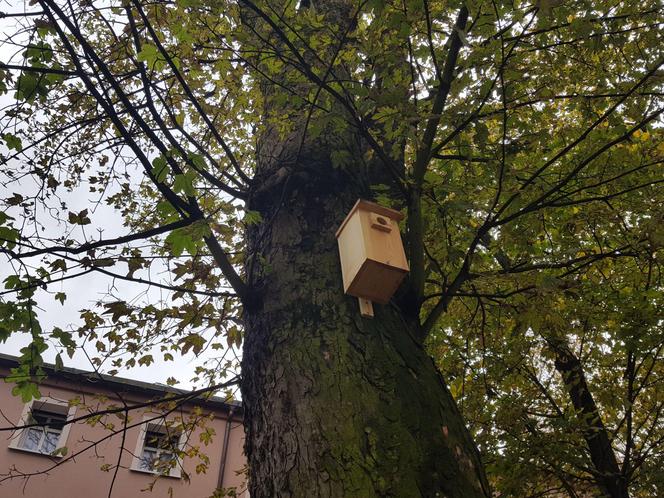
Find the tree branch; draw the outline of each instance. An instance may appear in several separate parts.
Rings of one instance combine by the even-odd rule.
[[[101,247],[118,245],[133,241],[144,239],[158,235],[191,225],[200,218],[187,218],[145,231],[110,239],[99,240],[94,242],[88,242],[76,247],[66,246],[55,246],[24,252],[16,253],[12,253],[12,257],[16,259],[20,259],[58,252],[63,252],[71,254],[78,254]]]
[[[431,150],[445,104],[454,79],[458,56],[462,43],[460,33],[464,31],[468,18],[468,9],[464,6],[459,10],[453,30],[450,36],[450,46],[442,73],[440,73],[439,85],[432,105],[431,116],[428,120],[424,132],[421,145],[417,150],[413,167],[412,176],[413,183],[409,186],[407,226],[408,230],[408,244],[410,260],[409,291],[411,311],[414,315],[418,315],[424,293],[425,279],[424,224],[422,209],[422,185],[425,173],[431,157]]]

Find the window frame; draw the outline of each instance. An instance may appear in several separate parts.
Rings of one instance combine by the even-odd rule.
[[[70,421],[74,418],[76,411],[76,406],[70,406],[68,402],[47,396],[42,396],[41,398],[32,400],[24,405],[18,424],[20,428],[13,433],[8,447],[11,449],[52,458],[61,458],[65,456],[57,452],[66,446],[71,426]],[[39,412],[59,418],[64,418],[65,420],[63,427],[59,432],[58,440],[53,451],[49,453],[43,451],[27,448],[23,446],[26,437],[31,427],[21,427],[35,423],[31,420],[33,412]],[[42,445],[45,437],[48,432],[56,432],[56,430],[47,430],[48,424],[46,425],[40,425],[34,427],[41,427],[43,435],[40,439],[39,448]]]
[[[184,431],[180,432],[169,428],[167,424],[175,422],[162,417],[144,416],[139,432],[136,447],[134,452],[130,469],[132,471],[165,477],[177,478],[181,478],[182,470],[182,461],[180,457],[177,453],[183,450],[186,440]],[[146,438],[149,433],[158,433],[169,439],[177,438],[177,447],[173,449],[175,465],[171,467],[167,473],[154,469],[146,469],[142,467],[143,453],[146,446]],[[162,453],[169,453],[168,449],[162,449],[156,448],[157,460]]]

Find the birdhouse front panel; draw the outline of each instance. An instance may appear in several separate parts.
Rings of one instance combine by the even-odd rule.
[[[337,232],[343,278],[344,290],[347,294],[382,304],[387,304],[409,270],[397,222],[403,217],[399,212],[364,200],[359,200],[346,218]]]
[[[383,214],[363,210],[359,210],[364,239],[365,249],[367,258],[392,268],[408,271],[408,265],[399,230],[398,221]]]

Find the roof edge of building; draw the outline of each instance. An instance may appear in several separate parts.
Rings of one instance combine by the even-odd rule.
[[[186,395],[189,391],[161,384],[147,382],[104,374],[100,374],[72,367],[57,368],[54,364],[45,363],[41,366],[46,372],[48,377],[81,383],[96,384],[110,388],[114,386],[123,388],[124,392],[131,392],[152,395],[162,395],[167,393]],[[217,396],[208,397],[201,395],[188,400],[186,402],[208,407],[212,407],[227,412],[232,412],[238,415],[242,415],[242,402],[234,400],[229,401]],[[0,352],[0,366],[11,368],[19,365],[19,357]]]

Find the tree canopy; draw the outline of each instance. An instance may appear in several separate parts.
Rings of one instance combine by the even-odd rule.
[[[0,216],[0,251],[5,259],[4,291],[0,297],[0,341],[20,332],[30,334],[30,345],[23,349],[14,392],[27,400],[37,396],[43,356],[48,347],[71,356],[85,344],[94,365],[111,373],[156,362],[176,362],[188,352],[215,358],[197,370],[210,386],[221,382],[237,361],[226,353],[243,342],[246,315],[259,307],[262,292],[251,276],[285,270],[256,250],[279,215],[289,211],[288,195],[302,184],[325,182],[315,151],[328,149],[330,164],[378,202],[404,212],[402,228],[411,275],[392,301],[415,340],[425,346],[442,372],[478,446],[491,486],[499,496],[653,496],[663,493],[664,424],[662,278],[664,235],[664,128],[664,46],[661,42],[662,7],[659,2],[370,0],[275,2],[262,0],[90,1],[33,0],[1,16],[6,26],[0,68],[3,212]],[[112,292],[81,312],[77,325],[47,329],[40,326],[39,299],[67,300],[57,283],[92,276],[133,283],[151,290],[137,297]],[[276,191],[275,210],[265,208],[264,198]],[[112,216],[123,226],[106,229]]]

